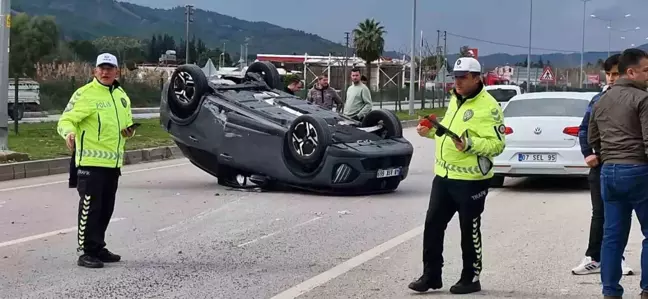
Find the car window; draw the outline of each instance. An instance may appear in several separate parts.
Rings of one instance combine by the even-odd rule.
[[[508,102],[513,96],[517,95],[517,94],[516,90],[510,89],[489,89],[491,90],[487,90],[490,94],[492,96],[499,102]]]
[[[549,98],[545,99],[536,99],[513,101],[508,103],[504,110],[504,117],[524,117],[545,116],[554,117],[558,116],[569,117],[582,117],[586,111],[589,101],[580,99],[558,98]]]

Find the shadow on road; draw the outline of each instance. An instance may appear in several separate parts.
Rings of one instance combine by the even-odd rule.
[[[586,178],[515,178],[509,179],[507,178],[503,189],[514,192],[534,192],[557,193],[565,193],[580,192],[589,190],[588,182]]]

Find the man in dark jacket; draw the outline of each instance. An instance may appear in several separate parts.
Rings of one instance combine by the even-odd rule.
[[[592,212],[589,235],[589,241],[585,256],[581,263],[576,267],[571,270],[573,275],[580,275],[600,273],[600,262],[601,244],[603,236],[604,210],[601,195],[600,175],[601,171],[600,157],[594,153],[588,143],[588,129],[591,111],[592,107],[601,97],[615,82],[619,76],[619,72],[618,67],[620,54],[616,54],[611,56],[605,61],[603,66],[606,74],[607,87],[593,98],[588,106],[579,129],[579,139],[581,150],[586,163],[590,168],[589,178],[588,178],[591,194]],[[632,274],[632,270],[623,260],[622,264],[623,274],[627,275]]]
[[[343,112],[342,111],[344,103],[341,99],[336,90],[329,86],[329,78],[325,75],[318,76],[318,81],[308,93],[306,100],[328,110],[332,110],[335,105],[337,113]]]
[[[288,79],[289,80],[290,80],[285,88],[284,91],[294,96],[296,92],[300,91],[303,87],[301,80],[297,76],[293,76]]]
[[[622,255],[627,244],[631,226],[631,217],[634,209],[644,237],[641,255],[641,277],[640,286],[642,290],[641,298],[648,299],[648,183],[648,120],[648,53],[637,48],[624,50],[619,59],[619,72],[621,76],[593,107],[589,123],[588,142],[594,153],[600,155],[601,171],[601,190],[605,213],[604,230],[601,251],[601,279],[605,298],[622,298],[624,291],[619,283],[622,275]]]

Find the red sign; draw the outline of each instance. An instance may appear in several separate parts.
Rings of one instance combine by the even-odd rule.
[[[600,82],[600,75],[596,74],[597,75],[587,75],[588,82],[594,84],[599,84]]]
[[[540,82],[545,83],[555,82],[556,81],[555,76],[550,66],[546,66],[543,70],[543,71],[539,79]]]
[[[476,48],[469,48],[468,51],[468,55],[471,57],[475,57],[473,58],[478,59],[478,49]]]

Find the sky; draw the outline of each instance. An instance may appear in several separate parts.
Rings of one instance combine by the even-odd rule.
[[[580,52],[583,33],[583,0],[418,0],[417,9],[416,39],[419,44],[421,29],[426,44],[433,48],[437,41],[437,30],[447,31],[447,47],[449,53],[456,53],[463,44],[479,50],[479,55],[498,53],[523,54],[528,52],[529,36],[530,2],[533,1],[532,26],[532,46],[534,54],[562,52]],[[343,44],[345,31],[351,31],[362,19],[373,18],[385,27],[386,50],[409,51],[412,32],[412,7],[415,0],[312,0],[306,1],[280,0],[124,0],[132,3],[159,8],[167,8],[189,4],[201,9],[209,10],[249,21],[264,21],[281,26],[310,32]],[[633,44],[640,45],[648,42],[648,18],[632,13],[648,11],[648,0],[589,0],[586,5],[585,51],[607,51],[610,44],[613,51],[629,47]],[[607,30],[608,22],[592,18],[592,14],[607,19],[613,19],[612,28],[622,30],[640,28],[640,30],[621,32]]]

